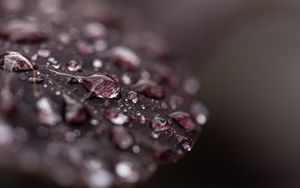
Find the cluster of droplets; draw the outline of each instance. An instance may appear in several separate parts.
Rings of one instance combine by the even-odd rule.
[[[66,31],[60,31],[55,35],[58,45],[53,48],[50,44],[43,44],[32,54],[29,48],[24,54],[16,51],[6,51],[0,55],[0,69],[9,72],[22,72],[34,86],[42,82],[44,90],[34,93],[37,117],[41,125],[37,129],[37,133],[42,139],[55,135],[68,143],[74,144],[88,138],[93,138],[96,134],[98,139],[103,139],[105,133],[116,151],[130,151],[136,156],[141,156],[144,151],[143,144],[143,139],[151,139],[149,143],[157,143],[153,148],[161,159],[173,160],[172,155],[177,155],[181,152],[190,151],[195,143],[196,135],[207,120],[208,113],[205,107],[199,102],[190,103],[197,94],[199,87],[198,82],[192,78],[182,80],[170,63],[163,62],[169,54],[166,44],[156,36],[149,32],[132,36],[126,35],[122,44],[116,44],[115,39],[111,42],[112,36],[121,31],[117,30],[117,20],[108,9],[99,11],[96,7],[89,7],[77,12],[89,20],[79,28],[75,27],[70,28]],[[119,181],[131,184],[137,182],[141,177],[140,167],[136,162],[125,159],[114,161],[112,166],[108,166],[99,159],[84,159],[82,178],[92,188],[110,187],[115,185],[115,177]],[[46,42],[49,38],[43,24],[34,19],[13,20],[4,23],[0,30],[0,37],[20,44]],[[55,19],[64,13],[61,11],[62,1],[58,0],[50,1],[38,0],[38,10],[55,23],[61,19]],[[0,112],[11,113],[16,111],[15,95],[11,88],[2,86],[0,96]],[[0,147],[15,142],[14,130],[0,120]],[[25,169],[37,169],[38,153],[25,151],[20,158]],[[70,169],[62,168],[62,173],[69,174],[68,178],[61,178],[59,174],[54,173],[59,184],[68,185],[75,181]],[[63,150],[61,144],[53,142],[47,145],[46,152],[51,156],[58,156]],[[76,163],[83,158],[77,148],[73,148],[71,157]],[[77,96],[77,84],[84,86],[86,96]],[[66,49],[73,49],[77,52],[71,54],[71,58],[65,59],[58,57],[66,54]],[[25,141],[28,137],[24,128],[23,132],[19,130],[18,139]],[[64,80],[69,89],[74,85],[74,90],[65,90],[64,85],[60,83],[56,84],[56,80]],[[164,140],[176,140],[176,149],[172,148]],[[94,145],[84,144],[82,150],[87,151]],[[54,97],[47,93],[49,89],[55,93]],[[63,100],[61,104],[52,98]],[[82,7],[86,6],[84,2]]]

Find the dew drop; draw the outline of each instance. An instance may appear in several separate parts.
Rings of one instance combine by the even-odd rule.
[[[152,120],[151,125],[154,131],[155,132],[159,132],[166,131],[171,129],[171,125],[164,119],[161,117],[157,116]]]
[[[174,120],[183,128],[188,131],[192,131],[196,129],[196,125],[195,124],[192,120],[189,114],[186,114],[188,113],[177,111],[179,112],[175,112],[171,114],[170,113],[170,117]]]
[[[64,117],[65,119],[68,123],[77,124],[84,122],[87,118],[87,114],[85,109],[81,103],[79,103],[75,100],[65,95],[64,94],[65,104],[65,110]]]
[[[36,22],[25,20],[11,20],[3,25],[0,29],[0,36],[1,36],[10,40],[18,42],[38,42],[46,40],[47,38],[42,32],[40,27],[38,23]]]
[[[159,99],[164,97],[165,95],[163,88],[152,81],[147,79],[142,79],[138,81],[133,87],[136,91],[141,93],[148,97],[152,98],[156,98]]]
[[[27,80],[32,83],[41,83],[45,80],[44,79],[42,76],[38,75],[35,75],[33,76],[29,76]]]
[[[136,92],[132,91],[130,91],[129,93],[128,91],[127,97],[131,102],[135,104],[136,103],[138,102],[139,98],[138,99],[138,94]]]
[[[115,60],[116,64],[125,69],[131,70],[136,68],[140,66],[141,62],[140,58],[132,51],[129,49],[125,47],[116,47],[112,49],[110,53],[111,53],[113,59]]]
[[[97,97],[99,98],[110,99],[115,98],[119,96],[120,90],[119,83],[113,78],[107,75],[101,74],[95,74],[88,76],[77,76],[70,74],[58,72],[59,71],[49,70],[52,72],[59,75],[64,76],[75,79],[80,83],[89,91]]]
[[[13,72],[30,71],[35,69],[35,67],[30,60],[18,52],[12,51],[8,51],[3,53],[0,55],[0,68],[5,71]]]
[[[207,109],[202,103],[198,102],[197,102],[193,104],[191,108],[191,113],[197,123],[201,125],[204,125],[207,121],[209,114],[209,113]]]
[[[131,163],[126,161],[123,161],[116,164],[115,169],[116,173],[120,178],[128,183],[133,183],[137,181],[138,181],[139,177],[139,173],[138,173],[137,169],[135,169]]]
[[[45,97],[41,97],[37,102],[36,105],[38,112],[38,117],[41,123],[45,124],[46,125],[51,126],[55,125],[61,121],[61,117],[57,112],[55,108],[54,110],[54,106],[52,102],[53,101],[49,101],[51,100]]]
[[[74,72],[81,71],[82,67],[82,66],[79,62],[75,60],[72,60],[68,62],[67,65],[67,69],[72,72]]]
[[[97,70],[103,66],[103,62],[101,60],[97,59],[96,58],[93,62],[93,67]]]
[[[39,49],[37,53],[38,55],[39,56],[44,58],[48,58],[50,55],[50,51],[49,50],[41,49],[40,50]]]
[[[112,109],[109,109],[105,114],[105,118],[109,120],[112,123],[116,125],[123,125],[129,122],[129,117],[125,114],[116,110]]]
[[[176,138],[179,143],[185,151],[190,151],[192,148],[194,144],[193,144],[192,140],[189,139],[185,137],[180,135],[176,135]]]
[[[112,126],[110,130],[111,138],[113,142],[114,143],[121,149],[127,149],[133,145],[134,144],[134,140],[132,136],[124,127],[120,126]]]

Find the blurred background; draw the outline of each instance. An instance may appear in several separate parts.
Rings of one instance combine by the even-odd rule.
[[[211,114],[210,120],[204,129],[199,141],[194,150],[176,165],[163,166],[151,181],[142,187],[183,187],[187,188],[204,187],[300,187],[300,51],[300,2],[296,0],[179,0],[157,0],[147,1],[133,0],[127,5],[136,7],[141,15],[166,37],[176,52],[186,58],[190,63],[189,65],[201,81],[200,99],[207,105]]]

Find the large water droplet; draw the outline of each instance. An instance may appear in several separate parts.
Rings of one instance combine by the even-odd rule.
[[[112,49],[110,53],[111,53],[112,57],[116,62],[118,65],[125,69],[134,69],[140,66],[141,62],[140,58],[132,51],[129,49],[125,47],[116,47]]]
[[[63,73],[53,70],[49,70],[52,72],[59,75],[68,77],[76,79],[79,83],[80,83],[89,91],[97,97],[100,98],[110,99],[118,97],[120,90],[119,83],[113,78],[107,75],[101,74],[95,74],[88,76],[77,76],[70,74]]]
[[[196,125],[195,124],[192,120],[189,114],[185,113],[186,112],[182,112],[178,111],[180,112],[175,112],[171,114],[170,113],[170,117],[174,120],[183,128],[188,131],[192,131],[196,129]]]
[[[133,145],[134,144],[134,140],[132,136],[124,127],[120,126],[114,126],[110,128],[111,137],[112,141],[121,149],[127,149]]]
[[[38,117],[41,123],[45,124],[46,125],[51,126],[55,125],[61,121],[61,117],[56,109],[55,109],[53,104],[51,100],[45,97],[43,97],[39,99],[36,104],[38,112]]]
[[[3,53],[0,55],[0,68],[3,70],[11,72],[17,72],[34,70],[35,68],[35,67],[31,62],[31,61],[24,56],[18,52],[12,51],[8,51]]]
[[[18,42],[37,42],[46,40],[47,38],[42,32],[40,27],[38,23],[36,22],[25,20],[11,20],[3,25],[0,29],[0,36],[7,38],[10,40]]]

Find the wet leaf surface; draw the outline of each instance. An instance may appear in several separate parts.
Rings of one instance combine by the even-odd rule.
[[[207,112],[204,107],[199,107],[196,96],[198,86],[195,80],[190,87],[190,74],[181,63],[173,58],[162,58],[156,55],[158,51],[153,48],[155,40],[160,44],[160,37],[152,41],[142,33],[138,38],[143,45],[133,45],[127,40],[128,32],[135,29],[131,22],[121,18],[122,12],[111,8],[98,1],[53,1],[41,0],[36,4],[32,1],[27,1],[28,6],[19,6],[17,0],[14,9],[3,1],[1,23],[8,22],[10,27],[0,27],[0,63],[1,67],[0,80],[1,89],[0,102],[0,165],[2,169],[8,169],[52,182],[60,186],[99,188],[132,184],[144,181],[152,175],[160,163],[175,162],[191,149],[199,136],[203,122],[207,117]],[[77,15],[79,7],[83,8]],[[12,9],[18,13],[11,14]]]

